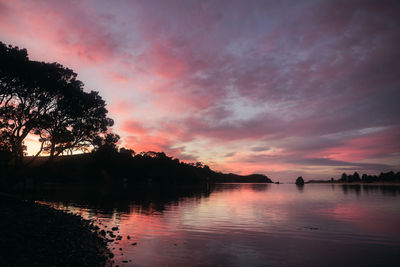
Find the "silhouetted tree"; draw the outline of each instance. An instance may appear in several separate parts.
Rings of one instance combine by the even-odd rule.
[[[352,183],[354,180],[353,174],[352,176],[351,174],[347,176],[347,182]]]
[[[12,154],[11,152],[11,148],[9,145],[5,144],[0,141],[0,167],[1,169],[5,169],[8,167],[8,163],[11,159]]]
[[[114,165],[118,162],[119,158],[119,152],[116,144],[119,140],[120,137],[117,135],[112,133],[108,133],[105,137],[102,137],[98,136],[94,142],[95,148],[92,152],[94,158],[98,166],[102,168],[107,167]]]
[[[361,179],[363,183],[364,182],[372,182],[371,176],[366,175],[368,174],[363,174]]]
[[[0,42],[0,132],[3,140],[10,145],[13,157],[17,165],[21,164],[24,154],[24,140],[30,134],[36,134],[39,138],[41,145],[36,157],[43,151],[48,152],[50,160],[68,150],[85,150],[92,146],[100,136],[105,138],[108,127],[113,126],[113,121],[106,117],[107,111],[105,103],[96,92],[87,93],[83,91],[83,83],[76,79],[77,73],[56,63],[51,63],[38,62],[29,60],[27,50],[16,47],[7,46]]]
[[[88,150],[93,146],[97,146],[99,139],[107,139],[114,138],[107,134],[108,127],[113,126],[113,121],[106,117],[107,111],[105,107],[105,103],[98,94],[97,92],[93,92],[87,93],[82,90],[81,83],[77,83],[77,87],[71,89],[67,96],[63,96],[57,103],[57,108],[45,117],[47,120],[40,127],[37,132],[40,136],[41,141],[47,144],[44,149],[49,155],[51,159],[61,154],[66,150]],[[111,144],[113,140],[106,140],[105,142]]]
[[[120,153],[124,155],[128,155],[132,157],[136,155],[136,152],[132,149],[126,149],[128,148],[121,147],[119,150]]]
[[[203,166],[204,166],[202,162],[196,162],[195,165],[195,167],[199,168],[203,168]]]
[[[357,182],[361,181],[359,174],[356,172],[353,174],[353,181]]]
[[[22,162],[24,150],[23,142],[26,137],[40,122],[40,117],[46,113],[51,103],[51,91],[47,92],[43,91],[39,85],[42,72],[40,71],[44,65],[36,61],[35,63],[29,61],[26,50],[15,47],[7,46],[0,42],[0,127],[2,139],[10,145],[13,157],[17,163]]]
[[[114,151],[117,153],[118,153],[117,142],[118,142],[120,138],[119,135],[112,133],[107,133],[104,137],[100,136],[96,136],[94,142],[93,140],[93,144],[95,147],[94,151],[95,153],[101,151]]]
[[[2,188],[3,189],[8,187],[7,183],[7,179],[9,171],[9,163],[12,157],[11,148],[11,147],[7,146],[9,145],[4,143],[0,141],[0,188]]]

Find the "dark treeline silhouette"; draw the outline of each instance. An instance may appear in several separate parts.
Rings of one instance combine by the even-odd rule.
[[[384,173],[382,172],[378,175],[371,175],[363,174],[362,174],[361,178],[360,175],[356,172],[352,175],[348,175],[344,172],[341,177],[338,181],[341,182],[346,182],[350,183],[355,182],[363,182],[367,183],[376,182],[400,182],[400,172],[396,173],[392,171]]]
[[[201,163],[184,163],[161,152],[143,152],[136,154],[133,150],[117,147],[119,136],[111,132],[110,128],[113,124],[113,120],[107,117],[106,103],[96,91],[85,92],[83,83],[77,79],[77,74],[57,63],[48,63],[30,60],[26,50],[0,43],[0,165],[1,185],[15,184],[22,181],[26,184],[26,177],[36,183],[48,182],[79,183],[100,182],[95,179],[100,179],[106,184],[128,184],[149,183],[170,185],[177,184],[194,184],[208,182],[272,182],[267,176],[257,174],[245,176],[215,172]],[[26,139],[35,137],[40,147],[34,156],[26,156]],[[75,151],[86,152],[80,155],[73,155]]]
[[[149,151],[136,154],[133,150],[122,148],[101,146],[100,148],[90,153],[76,155],[64,156],[59,157],[50,164],[40,164],[41,160],[45,161],[45,158],[39,158],[37,163],[26,169],[25,176],[34,177],[35,182],[46,183],[73,184],[103,184],[110,188],[127,187],[141,185],[162,185],[166,186],[189,185],[209,183],[232,182],[272,182],[267,176],[255,174],[246,176],[216,172],[200,162],[194,163],[189,163],[181,162],[179,159],[167,156],[165,153]]]
[[[400,182],[400,172],[394,173],[396,172],[390,171],[385,173],[382,172],[378,175],[373,175],[363,174],[362,174],[361,178],[358,172],[354,172],[353,174],[349,174],[343,173],[340,178],[336,180],[333,177],[329,180],[310,180],[306,182],[309,183],[373,183],[380,182],[384,183],[391,182]]]

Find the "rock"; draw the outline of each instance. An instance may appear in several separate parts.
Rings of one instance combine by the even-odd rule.
[[[299,186],[304,185],[304,178],[303,180],[302,176],[301,176],[297,178],[296,181],[296,185],[301,185]]]

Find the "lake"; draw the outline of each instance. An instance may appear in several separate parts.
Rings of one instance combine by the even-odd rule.
[[[308,184],[302,187],[291,184],[219,184],[194,190],[185,189],[185,193],[179,191],[175,197],[161,188],[156,192],[149,193],[145,190],[141,190],[139,198],[110,199],[99,197],[89,200],[82,196],[68,201],[51,197],[43,197],[40,202],[80,215],[85,218],[94,220],[97,225],[106,231],[116,226],[123,239],[109,244],[115,256],[115,263],[121,266],[400,266],[400,186],[374,185]]]

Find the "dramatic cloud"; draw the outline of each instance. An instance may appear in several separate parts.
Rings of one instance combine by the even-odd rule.
[[[0,41],[27,48],[33,59],[59,62],[75,70],[88,89],[98,89],[109,105],[109,110],[116,123],[114,130],[122,135],[122,145],[138,150],[162,150],[175,157],[190,161],[201,161],[219,170],[244,173],[261,172],[280,180],[292,180],[300,174],[307,178],[327,178],[340,175],[343,170],[349,171],[364,170],[371,173],[400,168],[400,104],[400,51],[397,47],[400,42],[400,5],[398,1],[325,1],[321,0],[301,1],[36,1],[12,1],[0,0]]]

